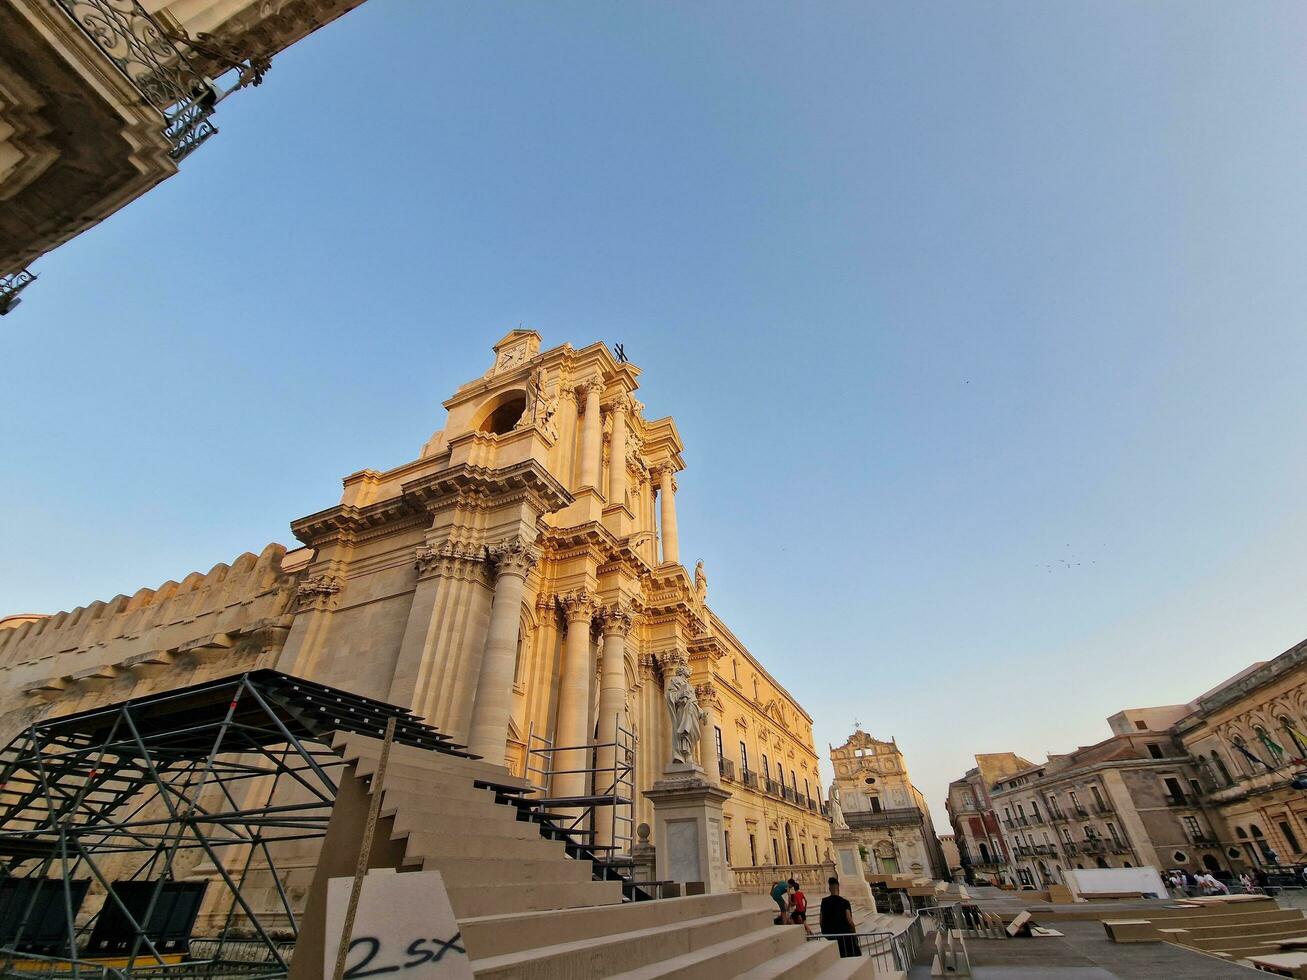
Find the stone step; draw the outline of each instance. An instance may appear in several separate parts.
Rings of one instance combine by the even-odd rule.
[[[764,962],[785,954],[806,941],[801,927],[767,925],[761,929],[632,970],[611,975],[622,980],[653,980],[657,978],[676,978],[680,980],[721,980],[725,977],[735,977]]]
[[[465,827],[472,821],[484,818],[506,823],[517,822],[515,808],[494,803],[492,798],[477,800],[447,799],[398,791],[384,790],[381,811],[381,816],[392,816],[399,812],[415,816],[424,815],[439,819],[459,817]]]
[[[471,788],[477,779],[484,779],[498,784],[502,781],[493,770],[487,770],[474,763],[453,759],[444,762],[430,761],[424,764],[416,762],[399,762],[392,758],[388,763],[386,774],[388,783],[392,777],[439,782],[459,781]],[[365,756],[355,758],[353,763],[359,776],[373,776],[379,767],[379,758]]]
[[[589,882],[564,884],[484,885],[452,888],[448,890],[453,909],[458,919],[504,913],[540,911],[622,903],[621,882]]]
[[[529,788],[525,781],[509,774],[506,768],[481,760],[464,759],[429,750],[395,743],[391,748],[388,764],[407,765],[467,773],[472,779],[489,779],[501,784]],[[349,761],[366,759],[379,760],[382,747],[382,741],[350,733],[338,732],[333,740],[333,746],[342,757]]]
[[[813,980],[908,980],[908,972],[894,970],[888,971],[877,970],[875,960],[864,957],[856,957],[838,958],[821,971]]]
[[[382,790],[383,798],[393,794],[406,800],[423,801],[433,804],[442,804],[448,802],[483,803],[515,811],[516,809],[497,802],[495,796],[490,791],[476,788],[470,781],[464,780],[459,784],[451,783],[443,784],[423,783],[407,780],[392,780],[388,775]]]
[[[759,897],[727,893],[556,911],[500,915],[461,919],[460,924],[469,955],[482,959],[533,948],[636,931],[749,908],[764,909]]]
[[[572,884],[592,881],[593,869],[590,863],[562,857],[543,860],[431,857],[422,861],[422,869],[440,871],[448,888],[477,886]]]
[[[840,959],[837,943],[821,940],[805,940],[804,944],[784,954],[759,965],[739,975],[739,980],[772,980],[783,977],[787,980],[812,980]]]
[[[383,806],[383,815],[393,815],[395,837],[413,833],[426,832],[447,836],[458,834],[469,827],[469,819],[456,813],[440,814],[400,808],[388,814]],[[476,817],[474,825],[480,836],[500,836],[521,840],[542,839],[538,825],[517,819],[511,808],[491,806],[504,813],[489,813]]]
[[[523,950],[477,961],[473,965],[478,980],[549,980],[560,977],[589,977],[604,976],[654,964],[678,953],[704,948],[757,931],[761,914],[751,909],[734,911],[654,927]]]
[[[425,857],[514,858],[529,860],[567,859],[564,842],[548,840],[540,836],[534,825],[522,823],[531,833],[520,837],[501,834],[465,834],[413,831],[392,834],[392,839],[405,840],[406,857],[414,859]]]
[[[465,799],[487,799],[495,803],[495,794],[491,790],[477,787],[471,778],[458,776],[451,774],[441,774],[433,779],[432,775],[397,773],[388,769],[384,783],[384,790],[388,791],[392,789],[417,794],[426,793]],[[367,777],[372,774],[359,774]]]

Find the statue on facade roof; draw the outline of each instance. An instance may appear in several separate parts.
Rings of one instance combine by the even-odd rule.
[[[696,564],[694,573],[695,589],[697,599],[700,604],[706,603],[707,589],[707,579],[704,569],[704,563],[700,559]]]
[[[677,765],[695,765],[697,760],[697,748],[701,738],[702,728],[707,720],[706,714],[699,706],[695,692],[688,680],[690,672],[686,665],[680,664],[668,681],[665,696],[671,721],[672,751],[672,764]]]

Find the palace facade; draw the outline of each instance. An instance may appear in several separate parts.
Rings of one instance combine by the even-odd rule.
[[[447,421],[411,462],[386,470],[363,469],[345,478],[340,502],[292,522],[302,549],[267,548],[201,574],[49,617],[27,616],[0,634],[0,736],[7,740],[33,720],[266,666],[411,708],[478,753],[538,782],[554,797],[598,792],[586,773],[554,772],[561,752],[598,743],[594,765],[633,763],[634,801],[627,828],[654,821],[645,795],[670,759],[663,681],[684,664],[707,716],[700,748],[704,772],[733,794],[726,804],[724,847],[741,887],[753,887],[781,866],[817,866],[830,861],[830,827],[821,795],[811,718],[710,608],[702,563],[691,573],[681,562],[676,514],[677,475],[684,467],[682,440],[672,418],[649,418],[636,398],[640,369],[616,359],[603,344],[542,350],[535,331],[514,330],[495,345],[492,366],[445,401]]]
[[[948,870],[924,796],[912,784],[903,755],[895,740],[881,741],[858,729],[839,747],[829,747],[844,818],[855,838],[865,851],[865,861],[872,874],[897,876],[901,875],[948,880]]]

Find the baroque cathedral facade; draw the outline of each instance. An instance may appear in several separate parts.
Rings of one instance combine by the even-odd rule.
[[[536,332],[515,329],[495,345],[493,364],[444,403],[448,419],[413,461],[383,471],[364,469],[345,478],[340,503],[292,522],[302,547],[289,552],[275,545],[205,573],[52,616],[15,616],[0,633],[0,735],[7,739],[33,720],[266,666],[411,708],[477,753],[528,777],[528,745],[575,746],[626,741],[634,745],[634,800],[628,827],[654,823],[645,794],[670,760],[664,682],[685,666],[706,716],[699,751],[706,777],[730,791],[721,846],[741,888],[755,889],[773,865],[816,866],[830,862],[830,827],[821,793],[811,718],[710,609],[702,564],[691,573],[681,562],[676,515],[677,474],[684,466],[682,441],[672,418],[648,418],[636,395],[640,371],[599,344],[543,350]],[[586,794],[585,774],[558,773],[547,790],[556,797]]]

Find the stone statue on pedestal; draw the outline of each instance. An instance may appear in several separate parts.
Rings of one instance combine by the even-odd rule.
[[[839,787],[837,782],[833,780],[828,791],[828,799],[832,824],[837,829],[849,829],[844,817],[841,804]]]
[[[695,765],[698,757],[697,747],[702,735],[702,727],[707,721],[706,713],[699,707],[695,692],[688,680],[691,671],[683,663],[676,670],[667,683],[665,697],[671,721],[672,761],[674,765]]]

